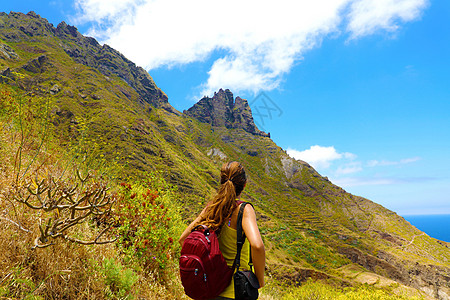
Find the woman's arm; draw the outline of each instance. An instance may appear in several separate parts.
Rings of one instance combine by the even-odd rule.
[[[202,215],[205,213],[206,209],[206,207],[205,207],[196,219],[190,223],[188,227],[186,228],[180,237],[179,240],[180,245],[182,246],[184,241],[188,235],[189,235],[192,230],[194,226],[194,224],[198,223],[201,219]]]
[[[242,224],[244,232],[249,241],[251,248],[252,259],[256,275],[258,279],[261,288],[265,285],[264,277],[265,267],[265,248],[257,225],[255,211],[251,205],[246,205],[244,211]]]

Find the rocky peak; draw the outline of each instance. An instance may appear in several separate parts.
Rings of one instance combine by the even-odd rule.
[[[82,38],[82,35],[80,34],[75,26],[72,26],[67,24],[63,21],[57,26],[56,31],[57,35],[61,37],[65,35],[68,35],[74,38]]]
[[[52,24],[47,21],[46,19],[42,18],[37,14],[32,11],[27,14],[24,14],[20,12],[10,12],[9,14],[3,13],[5,12],[0,13],[0,33],[1,31],[0,37],[2,36],[8,41],[14,42],[18,42],[35,41],[35,38],[41,36],[50,36],[54,34],[55,30]]]
[[[98,70],[101,73],[106,76],[116,75],[122,79],[138,93],[142,102],[146,102],[155,107],[162,108],[175,113],[179,113],[168,103],[167,95],[160,89],[156,85],[148,72],[133,63],[118,51],[106,45],[101,45],[92,37],[83,36],[75,27],[62,22],[55,28],[51,23],[34,12],[30,12],[27,14],[12,12],[10,14],[0,13],[0,39],[8,43],[15,43],[42,42],[42,36],[52,36],[59,39],[58,43],[55,43],[55,47],[59,46],[76,62]],[[3,46],[2,56],[6,56],[6,48]]]
[[[156,86],[152,78],[146,70],[136,65],[125,57],[123,54],[107,45],[100,45],[94,38],[81,35],[78,31],[76,27],[68,25],[62,21],[58,26],[56,31],[58,36],[62,39],[75,41],[75,45],[68,43],[64,45],[64,51],[76,61],[80,63],[97,69],[103,74],[107,76],[114,74],[121,78],[137,91],[142,100],[156,107],[160,107],[172,112],[177,112],[168,102],[168,98],[164,92]]]
[[[234,98],[233,93],[228,89],[225,90],[221,89],[217,92],[215,92],[212,98],[205,96],[189,109],[184,111],[185,114],[194,118],[204,123],[208,123],[213,126],[231,128],[240,128],[255,135],[266,136],[270,137],[270,134],[260,131],[255,124],[252,115],[251,109],[246,99],[243,99],[239,97]]]

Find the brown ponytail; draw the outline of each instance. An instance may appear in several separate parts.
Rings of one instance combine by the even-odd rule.
[[[231,215],[234,209],[236,204],[235,200],[240,194],[244,188],[246,183],[246,177],[244,168],[240,163],[233,161],[222,165],[221,172],[221,178],[220,182],[221,184],[214,198],[209,202],[203,215],[199,223],[208,226],[211,230],[220,231],[223,224]]]

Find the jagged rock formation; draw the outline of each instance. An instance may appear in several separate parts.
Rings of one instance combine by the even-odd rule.
[[[64,40],[75,42],[73,43],[65,43],[64,48],[65,52],[71,56],[76,61],[84,65],[96,68],[103,74],[107,76],[114,74],[121,78],[137,91],[143,100],[157,107],[161,107],[169,110],[175,112],[173,108],[168,102],[168,98],[164,92],[158,88],[151,77],[148,72],[141,67],[137,66],[116,50],[105,44],[102,47],[94,38],[82,36],[74,26],[67,25],[65,22],[61,22],[56,29],[56,35]]]
[[[182,115],[166,112],[173,111],[165,95],[142,68],[137,67],[117,51],[107,46],[100,46],[94,39],[82,36],[75,27],[62,23],[56,28],[34,13],[0,13],[0,81],[28,90],[43,90],[41,94],[52,99],[51,120],[64,141],[77,141],[84,129],[79,120],[89,114],[89,129],[84,133],[94,142],[101,138],[105,140],[101,149],[107,159],[114,159],[116,151],[121,153],[128,175],[145,176],[152,170],[163,171],[168,180],[183,192],[187,218],[200,211],[202,204],[199,200],[204,199],[217,188],[218,164],[230,159],[241,161],[249,173],[249,181],[242,197],[254,203],[257,209],[258,225],[263,233],[268,251],[268,267],[275,278],[286,278],[295,284],[307,278],[325,278],[339,275],[343,280],[352,281],[353,277],[344,278],[341,268],[356,265],[366,270],[418,289],[437,299],[450,299],[450,259],[449,244],[431,238],[412,226],[401,217],[369,200],[349,194],[318,173],[307,163],[293,159],[255,126],[251,110],[246,100],[236,97],[228,90],[220,90],[211,98],[205,97]],[[212,126],[201,124],[194,119]]]
[[[213,97],[204,97],[192,107],[184,111],[185,114],[194,118],[204,123],[208,123],[215,127],[239,128],[255,135],[270,137],[270,135],[258,129],[254,122],[251,109],[246,99],[243,99],[239,97],[234,98],[233,93],[228,89],[225,90],[221,89],[217,92],[215,92]]]
[[[93,37],[86,37],[79,33],[76,27],[68,25],[62,21],[56,28],[45,19],[33,12],[27,14],[12,12],[8,15],[1,12],[0,17],[10,16],[7,18],[2,18],[6,21],[0,23],[0,38],[11,42],[32,41],[38,37],[47,37],[56,36],[62,40],[64,51],[77,62],[96,69],[106,76],[110,76],[113,74],[121,78],[134,89],[141,96],[141,101],[145,101],[155,107],[160,107],[172,112],[177,112],[168,102],[168,98],[164,92],[158,88],[147,71],[142,68],[137,66],[116,50],[106,45],[100,45]],[[10,48],[3,46],[0,51],[4,56],[8,55],[14,57],[14,52],[11,52]],[[35,67],[35,61],[29,65],[33,70],[38,71]]]
[[[21,67],[25,70],[34,73],[41,73],[45,72],[45,65],[48,60],[48,58],[46,55],[42,55],[38,57],[29,61],[24,65]]]

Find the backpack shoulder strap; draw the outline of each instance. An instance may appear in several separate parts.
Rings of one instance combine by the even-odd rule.
[[[242,225],[243,213],[246,205],[248,204],[252,206],[253,207],[254,206],[250,203],[246,202],[241,202],[237,220],[237,251],[235,259],[233,265],[232,270],[233,268],[233,271],[236,266],[238,271],[239,270],[240,264],[240,256],[243,245],[246,237],[244,232],[243,231]],[[252,266],[251,247],[250,249],[250,259],[249,263],[250,267]]]

